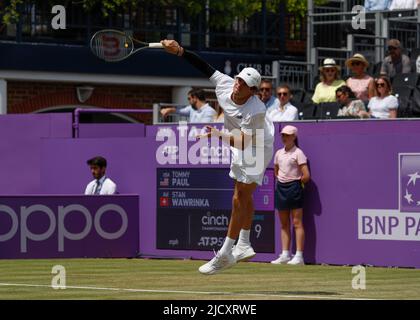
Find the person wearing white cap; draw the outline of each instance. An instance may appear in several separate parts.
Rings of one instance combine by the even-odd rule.
[[[235,184],[232,205],[232,212],[227,235],[222,246],[213,259],[199,268],[200,273],[209,275],[217,273],[234,265],[238,262],[250,259],[256,255],[250,243],[250,233],[254,214],[253,193],[258,185],[262,184],[264,173],[273,156],[274,128],[273,124],[266,116],[266,108],[264,104],[256,95],[259,89],[261,81],[261,75],[253,68],[244,68],[234,79],[216,70],[196,54],[183,48],[175,40],[163,40],[161,42],[167,52],[181,57],[205,74],[216,87],[216,94],[219,105],[224,109],[224,126],[230,133],[220,131],[207,125],[208,133],[203,135],[199,135],[198,138],[217,137],[226,143],[230,145],[232,156],[229,176],[235,180]],[[237,245],[233,245],[238,238]],[[254,160],[250,159],[251,153]]]
[[[320,72],[320,78],[321,82],[316,86],[314,94],[312,98],[313,102],[317,104],[327,102],[335,102],[336,97],[335,95],[336,89],[343,85],[346,85],[344,81],[340,79],[340,66],[336,64],[335,59],[328,58],[323,61],[323,65],[319,68]]]
[[[281,233],[282,251],[279,257],[270,263],[274,264],[304,265],[303,253],[305,234],[302,220],[303,216],[303,190],[304,186],[310,179],[310,175],[305,154],[297,145],[297,138],[298,128],[287,124],[281,131],[282,142],[284,147],[276,152],[274,159],[276,181],[275,198],[275,207],[278,213],[281,223]],[[293,225],[295,230],[297,250],[295,256],[291,260],[290,249],[291,239],[290,220],[290,216],[292,216]]]

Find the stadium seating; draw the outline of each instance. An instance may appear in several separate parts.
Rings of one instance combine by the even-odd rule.
[[[339,104],[335,102],[332,102],[328,103],[322,103],[318,105],[316,109],[315,118],[320,119],[330,119],[337,118],[338,112],[340,108]]]
[[[392,79],[393,94],[399,99],[399,104],[398,117],[402,117],[406,118],[411,117],[420,117],[420,74],[413,72],[412,73],[398,74]],[[291,99],[291,103],[298,109],[299,119],[303,120],[316,119],[333,119],[337,118],[339,108],[338,104],[334,102],[330,103],[325,103],[317,105],[313,103],[312,98],[314,90],[306,90],[299,88],[291,90],[294,97]],[[381,66],[381,62],[379,62],[370,66],[370,72],[374,77],[379,76]],[[411,54],[420,55],[420,49],[414,49]],[[319,77],[315,76],[315,85],[319,82]],[[344,119],[342,116],[340,119]]]
[[[393,78],[392,83],[393,87],[399,86],[397,87],[407,86],[416,87],[418,83],[419,78],[419,74],[415,73],[406,73],[402,74],[398,74]]]
[[[393,86],[393,94],[399,99],[404,97],[407,98],[411,98],[413,91],[413,87],[407,85],[405,85],[400,86]]]
[[[299,109],[298,110],[299,119],[302,120],[306,120],[315,119],[316,110],[318,106],[312,103],[306,103],[308,104],[303,104],[301,108]]]
[[[305,91],[302,89],[292,89],[291,92],[293,96],[292,101],[293,101],[297,103],[303,102],[304,97],[305,95]]]
[[[413,112],[412,105],[410,99],[410,98],[405,97],[401,97],[400,99],[399,97],[399,107],[397,110],[397,117],[400,118],[404,118],[411,117],[413,116]]]
[[[411,112],[410,116],[413,117],[420,117],[420,88],[418,87],[413,89],[412,97],[408,100],[410,100],[410,106]]]
[[[374,78],[378,77],[380,75],[381,65],[382,67],[382,62],[379,62],[375,64],[374,65],[372,70],[372,74]]]
[[[308,90],[310,91],[306,91],[302,101],[303,105],[304,104],[314,103],[312,101],[312,97],[314,93],[314,90]]]
[[[410,60],[415,62],[420,54],[420,48],[414,48],[416,49],[412,49],[411,52],[410,56]]]

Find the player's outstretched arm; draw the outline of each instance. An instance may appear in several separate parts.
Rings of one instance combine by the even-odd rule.
[[[179,56],[183,58],[192,65],[203,73],[209,78],[213,75],[216,70],[200,57],[192,51],[186,50],[179,45],[177,41],[173,40],[162,40],[161,42],[166,52]]]
[[[207,125],[206,128],[207,133],[197,135],[196,138],[199,139],[207,138],[216,137],[222,140],[222,141],[230,146],[240,150],[243,150],[251,144],[252,144],[252,136],[246,135],[242,132],[238,135],[230,133],[226,133],[217,129],[214,127]]]

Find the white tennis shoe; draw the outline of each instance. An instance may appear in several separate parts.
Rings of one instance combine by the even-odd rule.
[[[232,253],[237,263],[238,262],[245,261],[253,258],[256,254],[252,247],[249,245],[245,246],[239,245],[235,245],[237,246],[234,246]]]
[[[271,260],[271,264],[284,264],[288,263],[291,259],[292,258],[288,255],[285,255],[281,254],[278,258],[272,261]]]
[[[295,255],[292,260],[291,260],[286,264],[291,265],[303,265],[305,264],[304,261],[303,257],[299,256],[297,256]]]
[[[199,270],[200,273],[208,275],[212,275],[229,268],[236,264],[236,261],[232,253],[224,254],[223,255],[218,252],[217,251],[214,258],[205,264],[200,267]]]

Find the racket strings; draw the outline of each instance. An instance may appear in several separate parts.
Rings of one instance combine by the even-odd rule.
[[[107,61],[118,61],[122,60],[131,54],[133,50],[133,43],[131,39],[124,34],[113,32],[98,32],[92,39],[91,44],[91,48],[94,54],[100,58]]]

